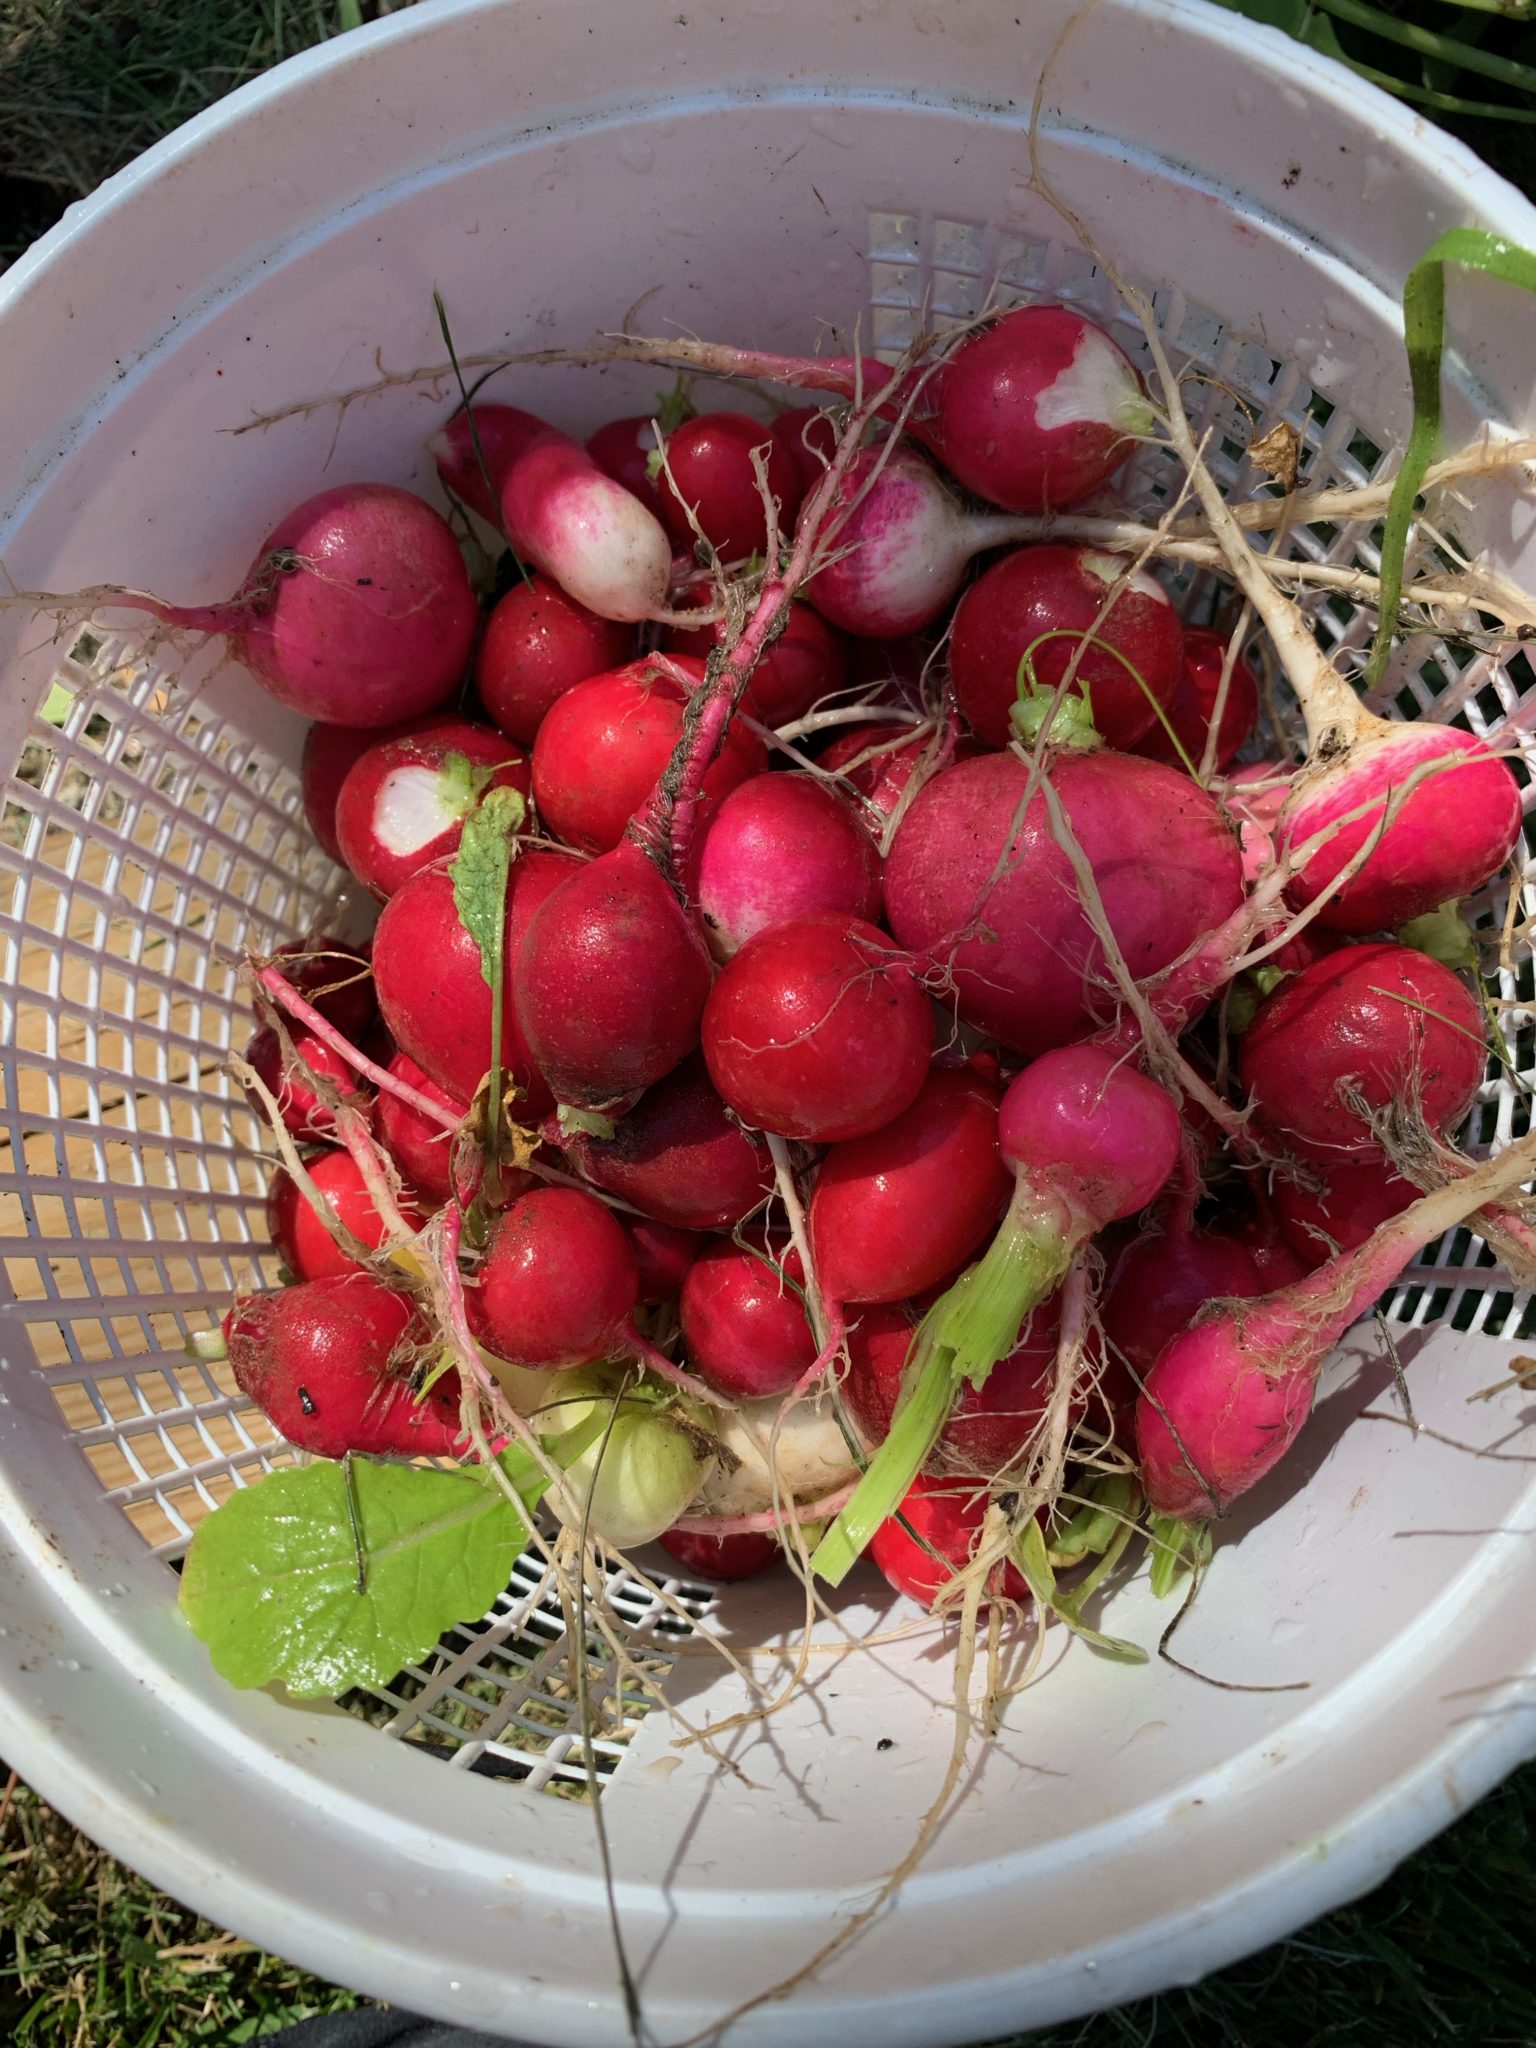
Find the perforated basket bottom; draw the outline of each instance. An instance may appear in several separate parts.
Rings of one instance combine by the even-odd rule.
[[[66,1429],[112,1502],[171,1564],[208,1508],[294,1456],[238,1392],[226,1368],[189,1360],[183,1341],[218,1318],[233,1291],[276,1280],[263,1220],[266,1176],[256,1121],[222,1066],[251,1028],[238,974],[241,956],[329,926],[340,879],[303,827],[297,776],[124,640],[100,631],[82,636],[64,660],[5,793],[0,823],[0,1250],[11,1295],[0,1316],[25,1329]],[[340,1703],[391,1734],[462,1766],[570,1796],[587,1784],[564,1619],[529,1556],[493,1612],[449,1633],[430,1662]],[[910,339],[919,315],[942,328],[997,300],[1043,295],[1083,305],[1144,361],[1143,340],[1090,262],[1071,244],[1010,242],[986,226],[879,212],[869,218],[870,333],[889,358]],[[1302,435],[1302,484],[1363,483],[1382,467],[1371,434],[1298,372],[1171,290],[1155,302],[1170,351],[1207,375],[1188,392],[1196,428],[1225,487],[1247,496],[1261,480],[1245,457],[1249,441],[1284,418]],[[1374,704],[1394,716],[1434,715],[1511,748],[1534,684],[1523,654],[1509,665],[1426,634],[1400,649]],[[1427,1252],[1382,1306],[1398,1322],[1453,1321],[1490,1334],[1525,1334],[1531,1309],[1477,1240],[1460,1230]],[[609,1778],[688,1624],[621,1573],[609,1585],[608,1614],[644,1685],[619,1677],[612,1654],[596,1646],[588,1683],[608,1703],[610,1731],[591,1744],[597,1781]],[[1489,981],[1503,1016],[1509,1063],[1491,1068],[1465,1138],[1474,1153],[1518,1135],[1536,1055],[1530,960],[1525,950]],[[1356,523],[1291,528],[1283,544],[1291,557],[1375,569],[1378,532]],[[1180,488],[1169,453],[1144,446],[1129,465],[1122,489],[1130,504],[1155,514]],[[1347,659],[1367,641],[1369,621],[1335,593],[1311,605],[1319,639]],[[1208,618],[1215,597],[1208,577],[1178,586],[1187,617]],[[1507,885],[1495,885],[1471,906],[1476,925],[1502,927]],[[673,1580],[665,1590],[702,1622],[714,1596]],[[1517,879],[1522,920],[1535,908],[1528,857]]]

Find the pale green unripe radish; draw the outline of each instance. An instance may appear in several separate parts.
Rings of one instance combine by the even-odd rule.
[[[630,1550],[651,1542],[688,1510],[715,1465],[711,1416],[672,1390],[637,1384],[620,1368],[591,1367],[544,1378],[544,1397],[534,1422],[546,1444],[596,1420],[602,1432],[566,1469],[566,1487],[551,1490],[548,1499],[566,1525],[579,1528],[584,1515],[587,1533],[615,1549]]]

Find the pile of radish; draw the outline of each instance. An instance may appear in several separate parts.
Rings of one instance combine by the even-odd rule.
[[[319,1455],[496,1461],[511,1444],[555,1465],[548,1501],[583,1538],[624,1550],[658,1541],[684,1573],[726,1579],[780,1567],[835,1585],[861,1560],[937,1612],[1047,1608],[1084,1631],[1079,1596],[1144,1535],[1157,1572],[1205,1557],[1209,1524],[1276,1465],[1304,1427],[1327,1351],[1428,1242],[1466,1221],[1513,1263],[1530,1256],[1528,1141],[1480,1164],[1456,1149],[1489,1063],[1482,984],[1425,948],[1517,848],[1521,794],[1509,761],[1459,727],[1376,719],[1219,494],[1165,378],[1149,389],[1117,340],[1067,307],[1010,310],[903,368],[698,346],[694,366],[787,390],[791,409],[612,420],[583,445],[526,411],[477,395],[443,424],[432,450],[448,510],[380,483],[328,490],[282,520],[229,605],[192,611],[141,598],[170,627],[221,633],[257,685],[311,718],[302,793],[313,834],[381,907],[370,941],[323,935],[251,968],[261,1023],[238,1069],[279,1151],[269,1215],[287,1286],[234,1304],[223,1333],[237,1382],[294,1446]],[[1185,457],[1193,510],[1165,549],[1114,496],[1130,458],[1156,439]]]

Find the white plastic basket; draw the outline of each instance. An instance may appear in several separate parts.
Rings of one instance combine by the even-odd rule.
[[[170,1565],[201,1511],[285,1455],[219,1370],[188,1364],[179,1345],[266,1261],[253,1121],[218,1063],[247,1027],[234,959],[332,916],[339,878],[303,834],[294,769],[301,729],[227,666],[166,682],[107,634],[70,646],[17,609],[0,610],[0,763],[18,762],[1,833],[0,1750],[86,1830],[189,1903],[305,1965],[415,2009],[560,2045],[623,2038],[590,1814],[573,1794],[585,1777],[559,1625],[521,1582],[389,1693],[319,1709],[226,1688],[177,1616]],[[438,0],[282,67],[169,139],[85,204],[0,283],[8,404],[0,413],[0,561],[14,586],[67,590],[111,577],[196,602],[233,588],[266,524],[322,482],[363,475],[432,487],[420,446],[449,397],[417,383],[232,438],[254,416],[439,358],[434,285],[464,349],[583,341],[649,292],[643,323],[798,351],[829,321],[899,347],[919,304],[963,316],[990,290],[1055,293],[1118,318],[1101,280],[1025,182],[1028,107],[1066,0],[765,0],[697,13],[691,0]],[[897,1904],[822,1974],[738,2022],[731,2042],[939,2044],[1004,2033],[1193,1977],[1358,1892],[1536,1747],[1536,1569],[1520,1395],[1467,1409],[1466,1394],[1503,1376],[1526,1304],[1463,1234],[1410,1273],[1390,1304],[1421,1420],[1507,1453],[1488,1461],[1354,1417],[1389,1377],[1368,1328],[1346,1343],[1305,1448],[1233,1523],[1180,1645],[1203,1671],[1306,1692],[1220,1692],[1162,1664],[1126,1671],[1057,1641]],[[1407,426],[1397,301],[1406,270],[1440,228],[1467,220],[1536,244],[1536,213],[1454,142],[1304,48],[1192,0],[1098,0],[1061,47],[1044,101],[1043,152],[1056,183],[1123,267],[1153,285],[1170,343],[1306,438],[1309,477],[1359,480]],[[729,1774],[653,1712],[596,1747],[623,1925],[656,2038],[676,2039],[792,1974],[907,1849],[940,1780],[952,1730],[948,1651],[935,1631],[850,1657],[823,1627],[806,1687],[766,1725],[728,1737]],[[1453,277],[1447,430],[1532,417],[1529,307],[1495,286]],[[1381,693],[1511,741],[1519,686],[1487,662],[1416,644]],[[623,1582],[613,1605],[694,1725],[744,1703],[717,1656]],[[650,397],[653,376],[543,372],[504,382],[507,395],[581,427]],[[792,1638],[797,1605],[780,1586],[679,1596],[738,1648]],[[1486,490],[1461,528],[1527,587],[1536,579],[1529,500]],[[1167,1619],[1140,1585],[1113,1596],[1109,1625],[1148,1642]],[[1473,1139],[1507,1137],[1516,1093],[1490,1081]],[[1369,563],[1369,533],[1346,527],[1291,546]],[[861,1632],[890,1610],[864,1577],[840,1617]],[[70,697],[61,727],[37,715],[53,679]],[[1357,644],[1364,622],[1324,607],[1321,624]],[[1534,1063],[1527,1011],[1512,1017],[1520,1066]],[[1231,413],[1213,381],[1204,423]]]

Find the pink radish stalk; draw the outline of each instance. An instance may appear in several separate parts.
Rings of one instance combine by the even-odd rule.
[[[1030,1312],[1062,1282],[1080,1249],[1099,1229],[1146,1206],[1164,1186],[1179,1157],[1180,1125],[1175,1103],[1157,1084],[1097,1047],[1079,1046],[1045,1054],[1015,1079],[1002,1100],[998,1128],[999,1151],[1017,1177],[1008,1212],[990,1247],[926,1314],[915,1339],[904,1396],[889,1433],[865,1474],[857,1493],[813,1557],[814,1569],[837,1585],[877,1527],[890,1515],[930,1454],[964,1381],[978,1387],[1015,1346]]]
[[[1137,1409],[1137,1439],[1147,1500],[1156,1515],[1187,1523],[1220,1514],[1278,1464],[1296,1439],[1311,1409],[1318,1373],[1339,1336],[1396,1280],[1422,1246],[1527,1182],[1536,1163],[1536,1136],[1529,1136],[1451,1185],[1421,1199],[1379,1225],[1359,1248],[1333,1259],[1304,1278],[1257,1300],[1213,1303],[1209,1311],[1164,1348],[1152,1369]]]

